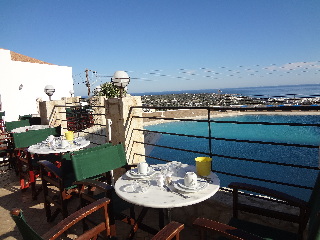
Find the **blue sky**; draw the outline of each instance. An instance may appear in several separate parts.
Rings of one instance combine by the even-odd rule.
[[[76,95],[86,95],[86,88],[84,84],[86,68],[98,72],[95,74],[90,71],[90,80],[93,86],[110,80],[110,76],[117,70],[126,70],[131,78],[129,93],[160,91],[207,89],[297,84],[320,83],[320,0],[314,0],[134,0],[96,0],[92,1],[84,0],[0,0],[0,47],[48,62],[73,68]]]

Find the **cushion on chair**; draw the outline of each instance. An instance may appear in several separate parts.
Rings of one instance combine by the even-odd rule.
[[[228,224],[232,226],[258,236],[266,240],[283,240],[288,239],[293,240],[297,239],[297,234],[274,228],[254,223],[243,220],[232,218]]]
[[[23,215],[22,210],[19,211],[21,212],[17,215],[19,216],[11,215],[11,216],[15,222],[19,230],[22,235],[24,240],[43,240],[27,223]]]
[[[75,174],[77,180],[81,180],[97,176],[97,175],[108,172],[126,165],[126,159],[124,150],[122,145],[121,144],[117,145],[98,148],[89,149],[76,152],[75,152],[71,156],[72,161]]]
[[[13,136],[15,148],[25,148],[38,143],[44,141],[49,135],[60,136],[61,129],[60,126],[59,127],[53,128],[49,128],[36,130],[19,133],[13,133]]]
[[[18,120],[20,121],[16,121],[6,122],[5,124],[6,130],[7,132],[11,132],[13,129],[26,126],[30,126],[30,124],[29,120]]]

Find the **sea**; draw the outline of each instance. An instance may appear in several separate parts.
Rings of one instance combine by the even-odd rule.
[[[280,125],[276,126],[253,124],[245,125],[225,123],[211,123],[212,137],[245,140],[274,142],[283,143],[304,144],[316,146],[320,146],[320,127],[296,126],[286,126]],[[212,140],[212,152],[216,154],[235,157],[303,165],[315,167],[319,166],[319,148],[308,148],[289,146],[282,146],[267,144],[250,143],[219,140]],[[222,171],[257,178],[262,178],[274,181],[284,182],[304,186],[313,187],[318,171],[285,166],[281,166],[244,161],[230,158],[217,157],[213,157],[212,168],[217,171]],[[213,118],[213,120],[249,122],[301,123],[320,124],[320,115],[263,115],[253,114],[251,115],[243,115]],[[312,84],[314,85],[284,86],[279,87],[249,88],[234,89],[234,92],[229,89],[230,93],[239,93],[246,95],[268,94],[273,95],[277,95],[285,93],[298,94],[302,94],[306,96],[315,95],[320,92],[320,84]],[[208,128],[207,123],[191,122],[171,122],[144,127],[149,130],[204,136],[208,136]],[[230,182],[237,181],[256,184],[278,190],[295,196],[304,200],[308,200],[312,190],[287,186],[280,184],[262,182],[218,173],[221,182],[221,186],[227,187]],[[156,144],[203,152],[209,152],[209,147],[208,140],[201,139],[167,135],[163,134]],[[192,153],[163,148],[155,147],[150,155],[157,158],[179,161],[190,164],[195,164],[194,159],[200,155]],[[149,158],[146,160],[151,163],[156,163],[159,161]]]
[[[130,94],[134,96],[153,95],[178,94],[187,93],[193,94],[202,93],[218,93],[219,90],[221,90],[223,94],[237,94],[245,96],[249,96],[253,97],[259,95],[267,97],[280,96],[285,96],[283,97],[289,96],[296,95],[296,97],[307,97],[315,95],[320,95],[320,84],[300,84],[298,85],[291,85],[269,86],[253,87],[231,88],[210,89],[190,90],[171,91],[155,92],[132,93]]]

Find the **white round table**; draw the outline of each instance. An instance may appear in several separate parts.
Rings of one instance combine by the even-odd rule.
[[[115,190],[118,196],[130,203],[141,206],[145,207],[156,208],[169,208],[182,207],[199,203],[206,200],[214,195],[218,190],[220,186],[220,181],[218,177],[215,173],[211,172],[207,177],[211,180],[207,187],[202,190],[192,193],[190,193],[174,189],[174,186],[170,185],[170,189],[175,191],[168,191],[164,188],[158,187],[156,181],[150,177],[150,185],[149,189],[145,192],[128,192],[124,190],[127,189],[128,185],[132,184],[134,179],[129,180],[126,174],[125,174],[116,181],[115,186]],[[172,176],[172,181],[175,182],[184,177],[185,172],[195,172],[196,170],[195,166],[183,164],[177,176]],[[185,198],[175,192],[176,191],[181,193],[188,198]]]
[[[132,228],[130,233],[128,239],[133,239],[136,230],[141,223],[149,208],[154,208],[159,209],[159,229],[163,228],[164,224],[164,216],[163,211],[165,208],[168,212],[168,220],[171,221],[171,210],[172,208],[188,206],[202,202],[213,196],[219,189],[220,185],[220,181],[218,177],[215,173],[212,172],[205,178],[210,181],[207,187],[199,191],[190,193],[178,190],[174,188],[174,184],[172,184],[168,187],[173,191],[169,191],[162,187],[157,186],[157,182],[152,175],[149,180],[150,182],[150,186],[147,191],[141,192],[127,191],[130,187],[135,179],[130,179],[126,173],[117,180],[115,184],[115,191],[120,198],[132,204],[142,206],[143,208],[139,215],[135,224]],[[183,179],[186,172],[196,172],[196,167],[191,165],[183,164],[178,172],[177,176],[172,176],[172,183],[179,181]],[[160,164],[156,166],[162,167],[165,164]]]
[[[74,141],[71,142],[70,145],[64,148],[60,147],[51,147],[47,144],[37,144],[33,145],[28,148],[28,151],[33,154],[40,154],[38,155],[44,154],[48,154],[63,153],[77,151],[83,148],[88,146],[90,143],[90,141],[86,140],[83,138],[77,139],[79,138],[75,138]]]
[[[12,130],[11,131],[11,132],[16,133],[20,133],[25,132],[31,130],[36,130],[49,128],[52,126],[46,125],[33,125],[29,126],[25,126],[16,128]]]

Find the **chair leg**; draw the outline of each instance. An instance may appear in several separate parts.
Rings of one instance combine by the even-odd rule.
[[[48,183],[42,176],[42,186],[44,197],[44,206],[46,214],[47,222],[50,222],[51,220],[51,215],[50,202],[49,202],[47,197],[48,195]]]
[[[238,189],[234,188],[236,189],[233,189],[233,216],[234,218],[238,218]]]
[[[64,218],[68,217],[68,209],[67,207],[69,199],[68,201],[68,199],[64,199],[62,198],[61,202],[62,214],[63,218]]]

